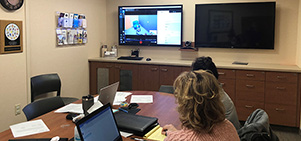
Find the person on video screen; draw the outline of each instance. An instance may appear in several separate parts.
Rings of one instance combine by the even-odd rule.
[[[128,35],[149,35],[149,33],[145,28],[140,25],[139,21],[135,20],[134,22],[133,20],[133,26],[125,31],[125,34]]]

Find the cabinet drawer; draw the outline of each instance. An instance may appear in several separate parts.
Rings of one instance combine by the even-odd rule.
[[[192,70],[192,68],[190,67],[181,67],[181,71],[183,72],[187,71],[188,72]]]
[[[296,106],[297,104],[297,84],[286,83],[274,82],[266,82],[266,91],[265,100],[267,103],[282,104],[292,105]]]
[[[260,109],[264,109],[264,103],[262,102],[253,102],[249,101],[237,100],[236,103],[236,107],[238,115],[239,120],[241,120],[246,121],[249,115],[257,109],[260,108]]]
[[[265,80],[265,72],[261,71],[246,71],[238,70],[240,71],[236,71],[236,78],[238,79],[253,80]]]
[[[297,83],[297,73],[286,73],[282,72],[284,73],[280,72],[266,72],[266,79],[267,81],[280,82],[293,83]]]
[[[237,80],[236,85],[236,99],[239,100],[246,100],[251,101],[264,102],[264,83],[263,81],[259,81],[241,80]]]
[[[232,100],[235,104],[235,98],[236,100],[235,93],[235,80],[231,79],[219,79],[219,81],[222,87]]]
[[[159,74],[160,80],[160,85],[173,85],[174,80],[180,75],[182,71],[181,72],[181,67],[171,66],[159,66],[159,70],[160,70]]]
[[[232,78],[234,79],[235,77],[235,70],[225,69],[218,69],[219,79]]]
[[[270,125],[271,124],[283,125],[288,126],[299,126],[295,124],[298,122],[297,121],[296,114],[296,106],[287,106],[276,104],[265,104],[265,109],[269,116]]]

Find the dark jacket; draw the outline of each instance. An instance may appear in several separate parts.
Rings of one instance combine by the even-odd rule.
[[[241,140],[242,141],[276,141],[280,140],[278,138],[273,132],[270,126],[269,122],[269,118],[267,114],[264,110],[260,109],[256,109],[248,118],[243,127],[238,130],[238,134]]]

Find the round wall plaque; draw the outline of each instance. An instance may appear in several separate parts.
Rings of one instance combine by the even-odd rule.
[[[16,40],[16,38],[17,40],[20,34],[20,30],[19,27],[15,24],[13,23],[11,23],[7,25],[5,29],[5,34],[8,39],[12,41]]]

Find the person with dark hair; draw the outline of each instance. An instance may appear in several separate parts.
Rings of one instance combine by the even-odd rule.
[[[226,111],[225,110],[226,119],[227,119],[233,124],[237,131],[241,127],[238,119],[236,109],[231,99],[221,86],[220,85],[221,89],[220,94],[221,92],[221,100],[224,106]],[[215,77],[217,80],[218,78],[218,72],[216,67],[211,57],[206,57],[202,56],[195,59],[195,60],[192,64],[192,69],[193,71],[198,70],[207,70],[212,73]]]
[[[225,118],[225,111],[221,98],[220,88],[219,84],[217,80],[212,74],[207,72],[203,70],[196,70],[198,71],[184,72],[178,76],[174,83],[175,91],[174,92],[177,104],[178,104],[177,109],[181,123],[183,129],[178,130],[171,124],[163,126],[162,134],[167,135],[165,139],[167,141],[206,141],[210,140],[227,141],[240,141],[237,131],[231,122]]]

